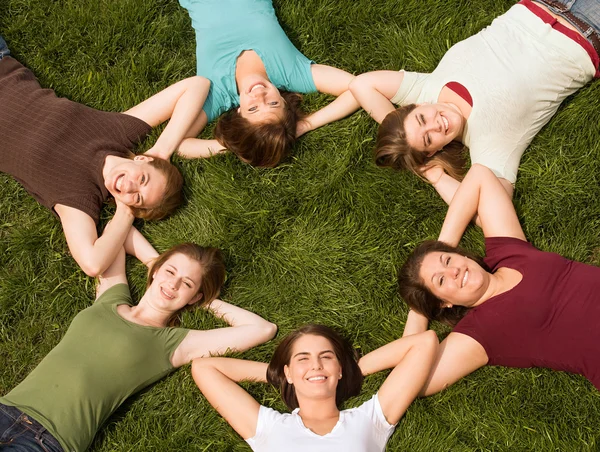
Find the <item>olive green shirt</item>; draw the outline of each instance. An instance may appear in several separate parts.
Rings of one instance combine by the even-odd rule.
[[[0,400],[3,404],[16,407],[42,424],[61,444],[65,451],[83,451],[90,445],[96,432],[107,419],[129,396],[160,379],[174,369],[169,359],[190,330],[179,328],[162,328],[138,325],[122,318],[116,311],[119,304],[132,304],[129,287],[122,283],[109,289],[90,307],[79,313],[74,319],[62,340],[20,384]]]

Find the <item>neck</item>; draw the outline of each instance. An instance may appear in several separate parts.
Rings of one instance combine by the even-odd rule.
[[[473,307],[481,304],[493,297],[499,295],[507,290],[507,285],[506,281],[502,272],[498,271],[494,273],[489,273],[489,283],[487,288],[484,294],[477,303],[474,304]]]
[[[150,301],[150,296],[147,291],[136,306],[131,307],[128,313],[129,320],[133,321],[138,324],[147,326],[164,327],[168,326],[169,321],[174,313],[170,311],[165,311],[155,308]]]
[[[339,411],[336,405],[335,397],[315,400],[298,400],[300,409],[299,413],[302,419],[308,421],[322,421],[329,420],[333,418],[339,418]]]
[[[106,179],[114,167],[122,162],[130,159],[114,155],[106,155],[104,163],[102,170],[102,174],[104,181]]]
[[[251,75],[258,75],[263,77],[268,80],[269,80],[264,64],[258,55],[253,50],[246,50],[240,54],[237,60],[235,72],[235,76],[236,82],[239,87],[239,82],[245,77]]]

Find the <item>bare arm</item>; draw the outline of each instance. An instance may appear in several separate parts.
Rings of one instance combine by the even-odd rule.
[[[172,85],[127,111],[125,113],[136,117],[154,127],[170,119],[168,124],[148,154],[168,160],[173,153],[179,146],[184,138],[197,135],[207,123],[205,119],[202,123],[201,116],[206,117],[202,109],[210,88],[210,81],[203,77],[195,76],[183,80]]]
[[[132,225],[128,234],[124,244],[125,251],[126,253],[134,256],[148,267],[155,258],[159,255],[154,248],[142,234]]]
[[[420,396],[426,396],[434,394],[441,391],[477,369],[487,364],[488,358],[484,348],[475,340],[469,336],[459,333],[450,333],[441,343],[434,363],[425,385],[422,389]]]
[[[107,290],[115,285],[123,283],[127,284],[125,269],[125,252],[122,247],[118,252],[116,257],[112,263],[102,275],[98,276],[98,280],[96,288],[96,300]]]
[[[197,385],[209,402],[244,440],[255,436],[260,406],[257,401],[235,382],[247,380],[266,382],[266,376],[267,364],[263,363],[227,358],[204,358],[195,360],[192,366],[192,375]]]
[[[407,319],[403,333],[403,337],[421,333],[422,332],[427,331],[429,323],[428,319],[423,315],[410,309],[408,314]]]
[[[526,240],[515,211],[510,197],[497,177],[487,167],[477,164],[472,166],[457,190],[450,204],[438,239],[453,246],[458,244],[467,226],[473,217],[477,214],[485,237],[504,236]]]
[[[219,153],[226,151],[226,148],[215,139],[211,139],[209,140],[190,137],[183,140],[178,150],[178,154],[186,158],[208,158]]]
[[[385,369],[394,368],[378,392],[378,398],[387,421],[391,424],[396,424],[404,414],[409,405],[418,395],[426,381],[438,349],[438,340],[435,332],[430,330],[398,339],[367,354],[359,362],[360,368],[365,375]]]
[[[338,97],[329,104],[309,116],[299,123],[297,131],[297,136],[343,118],[356,111],[360,107],[352,94],[349,90],[349,85],[354,76],[343,70],[329,66],[314,64],[311,67],[311,72],[318,91],[336,96]]]
[[[194,330],[189,333],[176,350],[171,360],[174,367],[178,367],[188,363],[195,359],[212,355],[220,355],[230,351],[244,351],[272,339],[278,330],[276,325],[249,311],[217,299],[210,304],[207,309],[228,323],[231,327],[208,330]]]
[[[390,100],[397,92],[403,80],[404,75],[403,72],[393,71],[375,71],[366,73],[356,76],[350,84],[350,90],[362,108],[371,115],[376,122],[381,123],[387,115],[395,109],[395,107]]]
[[[59,204],[55,204],[55,209],[60,218],[70,252],[76,261],[87,275],[95,277],[101,274],[111,265],[122,248],[132,226],[134,218],[130,208],[117,201],[117,207],[114,217],[106,226],[101,236],[98,236],[95,222],[89,215],[75,208]]]

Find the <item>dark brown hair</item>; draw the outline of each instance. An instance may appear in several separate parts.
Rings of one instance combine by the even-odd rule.
[[[164,175],[166,180],[163,193],[160,204],[154,207],[146,208],[131,207],[135,217],[147,220],[158,220],[163,218],[171,213],[182,203],[183,199],[182,193],[183,179],[178,169],[167,160],[155,157],[147,163]]]
[[[406,117],[417,107],[416,103],[401,107],[389,113],[382,122],[379,128],[375,151],[375,163],[381,167],[391,167],[397,170],[407,169],[422,177],[422,168],[426,165],[436,165],[441,167],[453,178],[460,180],[464,177],[466,163],[465,154],[468,148],[458,141],[453,141],[449,143],[431,157],[427,157],[426,153],[415,149],[409,145],[406,136],[405,123]]]
[[[284,366],[289,365],[294,343],[301,337],[305,335],[311,335],[324,337],[331,343],[334,352],[341,366],[343,378],[338,381],[336,392],[336,404],[338,408],[349,398],[359,394],[362,386],[363,376],[358,365],[358,353],[345,338],[330,327],[316,324],[308,324],[287,335],[278,346],[274,353],[267,370],[267,381],[280,389],[283,400],[291,411],[298,408],[298,402],[293,384],[289,384],[284,372]]]
[[[490,270],[479,256],[458,247],[454,247],[440,241],[430,240],[422,243],[411,253],[399,272],[398,277],[398,288],[400,295],[411,309],[423,315],[430,320],[436,320],[453,327],[464,317],[470,308],[454,305],[450,308],[442,308],[444,301],[432,293],[420,276],[420,270],[425,256],[433,252],[453,253],[468,257],[476,262],[485,270]]]
[[[215,138],[226,148],[237,155],[241,160],[254,166],[265,167],[275,167],[288,155],[291,148],[296,141],[296,131],[297,123],[304,115],[300,108],[301,98],[300,94],[281,91],[280,93],[283,99],[283,118],[275,122],[252,123],[240,115],[237,108],[233,108],[220,117],[214,132]]]
[[[202,299],[197,303],[187,306],[174,315],[169,324],[170,327],[179,323],[178,315],[184,311],[200,306],[208,304],[214,300],[219,294],[221,288],[225,280],[225,267],[222,255],[218,248],[208,247],[202,247],[193,243],[187,242],[175,246],[160,255],[150,266],[148,272],[148,276],[146,290],[150,287],[154,279],[154,275],[169,258],[174,255],[180,253],[199,263],[201,267],[201,282],[197,293],[202,293]]]

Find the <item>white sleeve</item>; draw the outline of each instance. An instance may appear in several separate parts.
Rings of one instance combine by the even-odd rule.
[[[255,435],[253,437],[246,439],[246,442],[254,449],[264,444],[268,439],[274,425],[283,415],[277,411],[261,405],[259,411]]]
[[[425,82],[430,75],[431,74],[425,73],[410,72],[401,70],[404,74],[403,80],[395,95],[389,100],[396,105],[406,105],[419,102],[419,97],[423,89]]]
[[[369,419],[370,419],[373,427],[373,432],[378,444],[383,450],[387,442],[394,431],[397,424],[391,425],[386,419],[379,401],[378,394],[375,394],[371,399],[361,405],[358,409]]]

